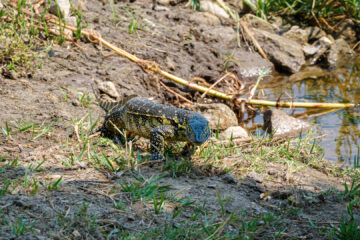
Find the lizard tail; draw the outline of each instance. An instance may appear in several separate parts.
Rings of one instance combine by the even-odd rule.
[[[94,85],[95,84],[91,83],[91,86],[97,102],[98,102],[98,105],[107,112],[111,112],[111,110],[118,106],[120,106],[124,104],[129,100],[132,98],[137,97],[137,95],[131,95],[122,99],[122,100],[115,102],[106,101],[102,100],[101,99],[98,93],[98,92],[95,91]]]
[[[99,106],[107,112],[111,111],[111,109],[112,109],[118,105],[119,105],[119,102],[113,102],[101,100],[99,93],[95,90],[94,85],[95,84],[91,83],[91,87],[94,94],[97,102]]]

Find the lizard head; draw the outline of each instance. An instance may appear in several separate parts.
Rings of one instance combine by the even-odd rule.
[[[210,129],[208,123],[208,122],[204,117],[200,115],[201,116],[195,116],[191,118],[188,122],[188,126],[186,132],[186,134],[188,138],[191,142],[201,144],[205,142],[210,136]]]

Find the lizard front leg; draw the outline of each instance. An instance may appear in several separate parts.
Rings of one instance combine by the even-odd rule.
[[[163,160],[164,158],[163,154],[164,150],[164,143],[165,139],[172,138],[174,135],[174,127],[172,126],[167,125],[163,125],[158,127],[154,128],[150,131],[150,142],[151,146],[150,150],[151,156],[150,160]]]

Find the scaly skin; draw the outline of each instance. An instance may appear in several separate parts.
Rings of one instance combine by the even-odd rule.
[[[205,142],[210,137],[210,129],[207,120],[199,113],[161,104],[156,103],[144,98],[131,96],[120,102],[114,103],[108,103],[98,100],[100,105],[107,113],[107,115],[102,130],[114,135],[118,136],[118,129],[125,129],[130,133],[139,135],[146,138],[150,138],[151,150],[151,160],[161,160],[165,157],[163,156],[164,146],[164,141],[185,141],[193,145],[199,145]]]

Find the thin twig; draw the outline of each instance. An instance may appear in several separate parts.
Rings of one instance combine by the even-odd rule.
[[[268,61],[269,61],[269,60],[265,53],[258,42],[257,41],[253,35],[253,34],[247,26],[245,22],[241,19],[240,20],[239,19],[240,23],[240,24],[244,30],[247,35],[248,35],[250,39],[258,50],[259,52],[263,57],[265,59]]]
[[[174,91],[166,86],[162,81],[159,81],[160,85],[166,89],[166,90],[174,95],[190,104],[193,104],[193,102],[191,101],[179,94]]]
[[[210,90],[214,88],[214,87],[228,76],[234,73],[228,73],[223,76],[213,84],[201,95],[200,99],[203,99]]]

